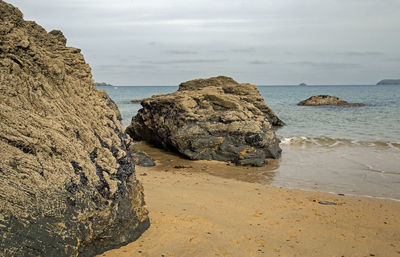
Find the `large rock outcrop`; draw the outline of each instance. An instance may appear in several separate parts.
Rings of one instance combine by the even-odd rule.
[[[274,133],[273,126],[280,126],[284,124],[264,102],[256,86],[251,84],[240,84],[230,78],[222,76],[208,79],[197,79],[180,84],[178,91],[170,94],[153,96],[152,98],[144,99],[141,103],[143,107],[133,119],[126,131],[134,140],[145,140],[168,149],[177,151],[188,158],[196,160],[198,159],[228,161],[241,165],[263,166],[267,163],[266,158],[278,158],[281,152],[279,142]]]
[[[92,256],[105,250],[125,244],[137,238],[149,225],[148,213],[143,198],[143,189],[134,172],[134,162],[128,150],[132,141],[125,133],[118,119],[119,115],[115,105],[104,91],[97,90],[92,85],[91,70],[78,49],[66,46],[66,39],[60,31],[47,32],[34,22],[24,21],[22,13],[16,8],[0,0],[0,202],[0,256]]]
[[[302,106],[335,106],[350,107],[354,107],[365,106],[365,104],[361,103],[349,103],[339,98],[334,96],[324,95],[320,95],[316,96],[313,96],[309,98],[298,103],[297,105]]]

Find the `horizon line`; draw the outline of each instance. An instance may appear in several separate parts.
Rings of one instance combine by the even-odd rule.
[[[301,87],[320,86],[381,86],[383,85],[371,84],[309,84],[305,85],[293,84],[254,84],[257,86],[292,86]],[[180,85],[125,85],[115,85],[111,84],[111,86],[97,86],[100,87],[162,87],[177,87]]]

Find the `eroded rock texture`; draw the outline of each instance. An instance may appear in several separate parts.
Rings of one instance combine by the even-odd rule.
[[[143,190],[134,173],[134,161],[127,150],[130,146],[131,140],[124,132],[118,119],[120,115],[115,105],[104,91],[97,90],[92,85],[91,70],[78,49],[66,46],[66,39],[60,31],[47,32],[34,22],[24,21],[22,13],[12,6],[0,0],[0,204],[0,256],[92,256],[103,251],[129,242],[137,238],[149,225],[147,213],[143,198]]]
[[[334,96],[324,95],[319,95],[317,96],[313,96],[309,98],[298,103],[297,105],[302,106],[322,106],[326,105],[331,106],[354,107],[365,106],[365,104],[361,103],[349,103],[339,98]]]
[[[265,103],[255,85],[247,84],[240,84],[230,78],[221,76],[213,78],[192,80],[181,84],[178,91],[170,94],[153,96],[152,98],[144,99],[141,103],[143,107],[133,119],[131,124],[126,131],[134,140],[145,140],[168,149],[176,150],[190,159],[198,159],[230,161],[240,165],[246,165],[261,166],[267,163],[266,158],[278,158],[281,152],[279,141],[276,137],[272,127],[284,124]]]

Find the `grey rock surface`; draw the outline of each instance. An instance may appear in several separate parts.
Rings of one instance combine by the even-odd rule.
[[[148,167],[155,166],[156,164],[153,158],[148,155],[147,153],[140,151],[139,151],[132,146],[131,146],[129,150],[132,156],[135,161],[136,165],[144,167]]]

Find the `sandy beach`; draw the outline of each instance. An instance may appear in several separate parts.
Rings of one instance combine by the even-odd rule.
[[[400,86],[399,71],[400,59],[398,26],[400,1],[309,1],[305,4],[300,1],[149,1],[145,0],[97,1],[38,1],[0,0],[0,257],[93,257],[206,257],[210,256],[267,257],[400,257]]]
[[[162,151],[155,151],[156,167],[137,167],[137,175],[144,186],[146,203],[150,212],[151,226],[138,240],[123,247],[106,252],[99,256],[316,256],[400,256],[400,202],[391,200],[288,189],[214,176],[206,173],[239,169],[245,169],[214,161],[188,161]],[[148,146],[138,146],[143,149]]]

